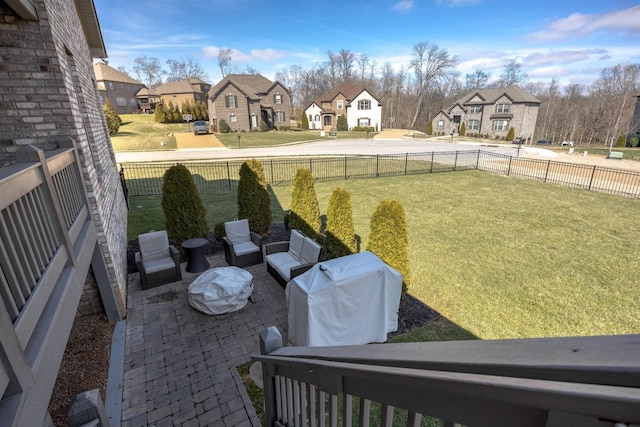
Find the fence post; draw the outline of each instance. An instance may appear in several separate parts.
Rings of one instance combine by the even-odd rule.
[[[265,411],[265,426],[272,426],[276,420],[276,409],[275,378],[273,374],[273,369],[270,368],[266,362],[262,364]],[[259,333],[260,347],[260,354],[265,355],[270,353],[282,347],[282,337],[276,326],[270,326]]]
[[[457,163],[458,154],[458,150],[456,150],[456,153],[454,161],[454,167],[453,171],[456,171]]]
[[[349,179],[347,177],[347,156],[345,156],[344,159],[344,178],[345,180]]]
[[[376,178],[379,177],[379,154],[376,154]]]
[[[589,183],[588,190],[591,190],[592,184],[594,178],[595,172],[597,167],[594,164],[593,168]]]
[[[434,151],[432,151],[431,154],[431,160],[430,169],[430,173],[433,173],[434,156]]]
[[[407,175],[408,163],[408,153],[406,153],[405,156],[405,169],[404,173],[405,177]]]
[[[229,162],[227,160],[226,165],[228,180],[228,186],[229,190],[231,189],[231,185],[230,172]]]
[[[547,166],[544,179],[543,182],[547,182],[548,175],[550,166],[550,162],[551,162],[549,159]]]
[[[476,166],[476,170],[479,169],[479,163],[481,151],[479,148],[478,152]]]
[[[513,157],[511,157],[513,156],[509,157],[509,161],[508,166],[507,176],[510,176],[510,173],[511,165]]]

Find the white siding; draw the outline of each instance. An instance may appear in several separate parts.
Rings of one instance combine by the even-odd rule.
[[[309,120],[309,129],[322,129],[322,122],[321,111],[320,107],[314,103],[304,111],[306,115]]]
[[[347,109],[347,118],[349,130],[358,125],[360,119],[369,119],[369,126],[376,128],[379,132],[381,129],[381,113],[382,109],[378,101],[365,90],[364,90],[355,98],[351,101]],[[369,100],[371,109],[369,110],[358,110],[358,103],[362,100]]]

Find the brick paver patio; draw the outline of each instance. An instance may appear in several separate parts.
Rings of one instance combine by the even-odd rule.
[[[217,316],[209,316],[189,307],[187,296],[187,287],[199,274],[185,273],[183,264],[183,280],[148,290],[141,290],[138,274],[130,275],[128,292],[122,412],[122,427],[153,426],[259,426],[260,424],[241,379],[236,370],[236,366],[249,362],[251,355],[259,353],[258,333],[264,328],[274,325],[281,331],[286,343],[287,317],[283,290],[267,272],[264,264],[244,268],[254,276],[253,303],[249,302],[241,311]],[[209,258],[212,267],[226,266],[223,255],[219,254]]]

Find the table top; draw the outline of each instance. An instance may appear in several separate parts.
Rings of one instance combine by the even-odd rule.
[[[197,248],[204,246],[208,243],[208,240],[203,238],[191,238],[181,243],[181,247],[190,249]]]

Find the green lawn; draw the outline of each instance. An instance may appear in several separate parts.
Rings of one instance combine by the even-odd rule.
[[[370,218],[378,202],[385,198],[396,198],[403,204],[408,222],[412,276],[410,293],[446,317],[446,336],[455,339],[477,337],[482,339],[526,337],[640,333],[640,288],[637,284],[637,268],[640,251],[640,226],[637,220],[640,201],[532,181],[513,179],[476,171],[315,183],[322,214],[326,212],[330,193],[339,184],[351,192],[356,232],[361,242],[361,249],[366,248]],[[153,229],[164,228],[159,198],[133,197],[129,220],[129,237]],[[203,198],[208,211],[209,226],[236,217],[236,192],[207,194]],[[281,222],[283,213],[290,205],[291,187],[273,187],[272,214],[275,222]],[[430,330],[416,330],[413,340],[430,339]]]

